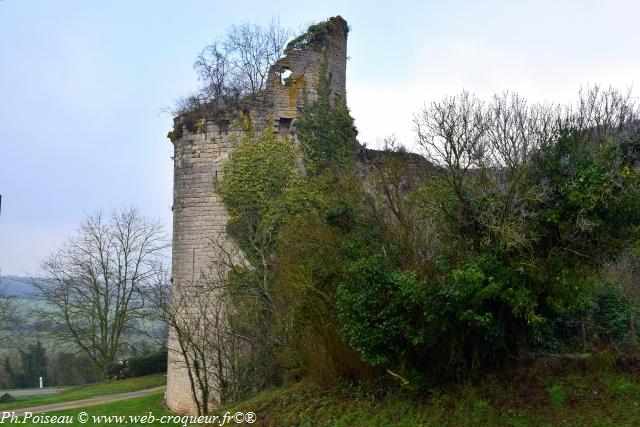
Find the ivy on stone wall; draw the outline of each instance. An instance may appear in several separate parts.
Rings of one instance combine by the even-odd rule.
[[[307,172],[312,175],[317,175],[330,166],[340,168],[353,164],[358,144],[357,139],[357,130],[354,125],[354,121],[344,100],[337,97],[333,97],[331,93],[331,78],[325,62],[321,70],[317,90],[317,100],[313,102],[307,101],[301,112],[298,124],[298,134]]]

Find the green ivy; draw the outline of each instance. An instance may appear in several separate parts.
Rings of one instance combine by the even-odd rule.
[[[317,175],[328,168],[342,169],[352,166],[358,146],[357,133],[354,122],[344,101],[339,98],[332,98],[330,77],[325,63],[322,67],[317,88],[317,99],[313,102],[307,101],[300,114],[298,125],[298,135],[301,145],[307,172],[312,175]]]
[[[259,251],[269,252],[275,243],[278,230],[287,212],[287,197],[292,188],[296,186],[300,179],[296,166],[299,151],[291,139],[278,137],[275,133],[267,131],[254,133],[245,122],[243,136],[238,146],[231,155],[223,170],[223,179],[215,183],[216,190],[221,197],[230,217],[227,226],[228,233],[239,245],[250,259],[257,262],[260,257]],[[270,130],[274,125],[270,119],[265,128]]]

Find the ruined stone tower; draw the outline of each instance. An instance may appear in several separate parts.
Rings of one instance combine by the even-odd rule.
[[[247,117],[257,130],[264,131],[269,117],[273,117],[273,132],[296,138],[296,119],[306,96],[309,101],[315,99],[316,90],[322,67],[325,66],[330,80],[332,94],[346,101],[345,80],[346,76],[347,22],[339,16],[328,20],[325,27],[328,31],[318,34],[311,32],[288,50],[287,55],[279,60],[271,67],[265,90],[250,98],[242,101],[238,107],[228,109],[212,117],[204,117],[197,123],[190,123],[183,117],[174,118],[174,130],[170,133],[174,148],[173,233],[172,270],[172,286],[178,290],[181,286],[198,279],[207,271],[215,254],[211,245],[211,239],[222,243],[226,242],[225,228],[227,215],[220,197],[213,190],[213,179],[222,178],[222,168],[236,141],[240,140],[242,128],[233,124],[239,117]],[[169,342],[169,361],[167,385],[167,406],[174,411],[184,413],[195,413],[195,408],[187,372],[180,362],[175,337],[170,331]]]

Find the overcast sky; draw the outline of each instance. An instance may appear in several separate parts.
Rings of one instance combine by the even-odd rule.
[[[245,22],[267,23],[275,15],[283,25],[296,29],[340,13],[350,24],[347,84],[348,102],[360,133],[360,141],[375,147],[384,136],[394,133],[407,145],[413,145],[412,116],[423,104],[467,89],[485,98],[505,90],[516,91],[530,99],[563,102],[572,100],[580,87],[595,83],[622,88],[640,85],[640,1],[431,1],[355,2],[319,0],[309,2],[150,0],[92,1],[40,0],[0,0],[0,193],[3,199],[0,220],[0,268],[3,274],[37,274],[39,260],[62,244],[88,212],[134,205],[144,214],[171,226],[172,180],[172,147],[166,135],[171,128],[171,118],[161,111],[178,97],[197,86],[192,64],[199,51],[233,24]]]

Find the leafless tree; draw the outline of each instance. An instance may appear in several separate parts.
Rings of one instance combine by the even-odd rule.
[[[408,152],[397,140],[394,135],[384,138],[384,146],[381,152],[365,150],[364,154],[367,167],[363,169],[366,173],[364,199],[370,216],[385,235],[386,240],[395,244],[400,249],[405,267],[421,272],[433,259],[440,244],[436,235],[436,225],[425,207],[425,200],[421,197],[422,189],[432,173],[431,169],[423,170],[428,164],[422,157]]]
[[[601,139],[625,126],[637,124],[638,110],[630,97],[631,91],[623,93],[613,88],[602,90],[598,85],[579,92],[577,104],[561,109],[559,105],[547,104],[530,104],[515,93],[497,94],[489,104],[464,91],[458,96],[448,97],[424,107],[413,119],[419,143],[428,159],[437,165],[453,180],[452,185],[459,186],[463,176],[469,171],[485,168],[513,171],[523,164],[535,150],[548,145],[558,137],[561,129],[571,129],[576,135],[597,136]]]
[[[567,108],[565,116],[565,123],[561,123],[565,127],[570,127],[581,133],[601,140],[615,132],[637,121],[638,117],[637,105],[632,101],[630,88],[624,93],[613,87],[604,89],[596,85],[579,91],[577,105]]]
[[[281,27],[278,20],[274,19],[266,26],[247,23],[231,27],[225,36],[206,46],[198,56],[194,64],[201,86],[197,91],[186,97],[179,99],[173,113],[177,115],[200,109],[220,109],[231,103],[236,103],[243,97],[257,94],[265,88],[269,71],[272,65],[282,56],[285,45],[291,34],[290,30]]]
[[[267,332],[272,325],[269,316],[273,310],[270,290],[263,288],[265,271],[254,269],[237,247],[216,242],[210,243],[217,254],[198,279],[170,287],[161,286],[149,293],[151,302],[155,308],[156,319],[167,325],[171,338],[169,347],[174,363],[185,369],[190,385],[192,397],[199,414],[206,414],[214,407],[235,401],[250,389],[255,391],[265,386],[263,379],[269,375],[259,372],[261,368],[270,372],[275,370],[273,359],[257,360],[264,350],[272,344],[273,337]]]
[[[163,252],[167,246],[166,237],[161,225],[143,217],[134,209],[112,211],[109,215],[98,213],[88,216],[82,223],[75,236],[69,239],[63,247],[42,262],[42,269],[47,274],[46,280],[33,280],[33,284],[50,307],[41,311],[40,315],[51,324],[57,338],[74,344],[89,357],[99,373],[103,372],[105,365],[114,360],[126,345],[125,336],[128,328],[144,314],[147,289],[158,287],[156,281],[165,275],[157,273],[163,269]]]
[[[615,132],[620,132],[630,126],[638,126],[638,110],[630,97],[630,92],[624,93],[612,88],[605,90],[595,86],[580,92],[576,105],[564,108],[551,104],[530,104],[513,92],[496,96],[488,104],[465,92],[425,106],[414,119],[418,141],[428,159],[439,167],[437,169],[458,199],[457,221],[467,236],[473,236],[482,228],[484,241],[475,243],[487,245],[503,244],[509,247],[524,247],[532,237],[524,234],[527,222],[538,213],[524,210],[526,203],[520,203],[525,199],[543,200],[546,196],[545,186],[528,187],[521,185],[533,154],[557,140],[561,131],[570,131],[577,143],[602,144]],[[473,200],[481,200],[485,206],[480,213],[473,209]]]
[[[185,369],[190,385],[192,396],[199,415],[206,415],[213,407],[233,401],[239,397],[239,374],[241,338],[236,334],[232,326],[231,303],[227,289],[227,273],[215,262],[208,274],[203,275],[200,280],[171,287],[159,286],[149,293],[154,306],[160,309],[156,311],[157,319],[163,321],[169,328],[173,344],[168,349],[175,355],[174,362]]]
[[[462,92],[459,96],[447,97],[441,101],[432,103],[430,107],[425,107],[414,120],[419,144],[424,148],[427,159],[443,169],[444,175],[456,193],[461,195],[465,177],[471,169],[478,165],[482,160],[486,150],[485,139],[488,126],[484,103],[467,92]]]
[[[246,23],[238,26],[233,26],[229,32],[225,41],[225,47],[232,73],[236,80],[233,85],[241,88],[244,94],[254,94],[264,89],[269,69],[282,55],[285,44],[290,35],[289,31],[281,28],[278,21],[272,20],[268,26],[262,27],[258,25]]]

